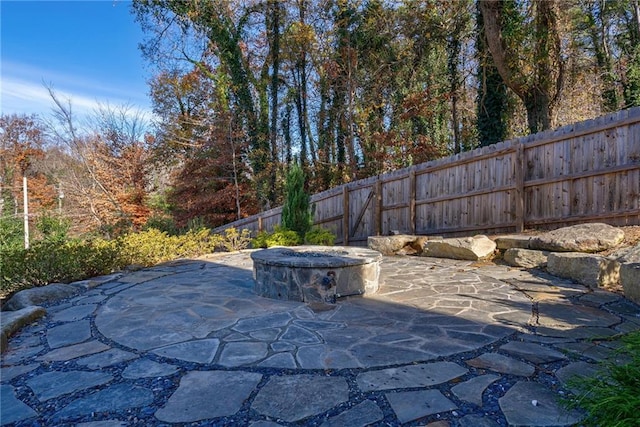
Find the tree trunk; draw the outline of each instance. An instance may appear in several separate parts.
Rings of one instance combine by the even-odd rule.
[[[550,117],[551,117],[550,102],[548,94],[541,90],[534,89],[526,94],[524,98],[524,102],[527,113],[528,126],[531,134],[537,133],[550,128],[551,124]]]
[[[269,7],[271,10],[271,44],[270,48],[272,63],[272,72],[270,85],[271,97],[271,123],[269,131],[271,150],[271,166],[269,169],[269,202],[276,202],[276,197],[275,193],[276,185],[276,169],[275,167],[278,163],[277,128],[278,118],[278,103],[280,56],[280,0],[270,0]]]
[[[496,67],[505,84],[523,101],[527,110],[530,134],[551,128],[552,108],[558,101],[564,83],[564,63],[561,53],[561,45],[556,14],[558,9],[555,0],[532,0],[535,12],[531,28],[520,28],[519,30],[526,33],[525,37],[533,37],[530,41],[534,48],[530,56],[517,60],[527,53],[517,44],[523,41],[516,39],[511,39],[509,34],[503,31],[504,26],[516,24],[508,21],[513,15],[509,16],[506,12],[507,2],[499,0],[480,0],[479,5],[483,17],[485,38]],[[530,73],[525,73],[524,68],[532,68]],[[529,67],[523,66],[524,61]]]

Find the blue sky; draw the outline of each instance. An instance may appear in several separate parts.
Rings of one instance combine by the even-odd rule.
[[[2,114],[22,113],[48,115],[53,105],[44,85],[50,85],[62,99],[70,99],[74,112],[83,115],[91,112],[100,104],[113,106],[126,105],[146,112],[150,110],[147,81],[150,74],[137,46],[143,39],[143,34],[130,11],[131,2],[120,0],[51,1],[14,1],[0,0],[0,44],[1,68],[0,105]]]

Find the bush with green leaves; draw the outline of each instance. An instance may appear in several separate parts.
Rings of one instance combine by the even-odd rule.
[[[3,250],[12,248],[19,249],[24,247],[24,239],[23,222],[19,219],[12,216],[2,216],[0,219],[0,250]]]
[[[221,242],[220,236],[212,234],[209,229],[203,228],[198,230],[191,230],[184,234],[172,236],[163,231],[152,229],[137,233],[132,233],[119,238],[119,242],[122,252],[122,259],[128,264],[148,266],[179,258],[198,256],[213,252]]]
[[[153,229],[159,230],[171,235],[179,234],[179,230],[175,223],[174,219],[170,216],[165,214],[155,214],[148,218],[146,222],[143,227],[144,231],[148,230]]]
[[[29,249],[15,248],[0,251],[1,264],[0,289],[0,297],[4,297],[19,290],[48,284],[54,282],[69,282],[109,273],[121,266],[120,252],[117,242],[98,239],[87,241],[74,239],[65,241],[38,241],[33,243]]]
[[[293,164],[286,177],[285,192],[285,201],[282,210],[282,226],[284,229],[291,230],[297,233],[301,240],[310,229],[312,225],[312,214],[310,206],[310,195],[304,191],[305,175],[301,167],[297,164]]]
[[[151,229],[138,233],[131,233],[112,240],[107,240],[98,238],[90,240],[68,239],[64,241],[52,240],[42,240],[34,242],[29,249],[13,247],[0,250],[0,297],[3,298],[19,290],[55,282],[70,282],[108,273],[132,265],[148,266],[179,258],[199,256],[212,252],[222,244],[222,237],[211,233],[209,229],[191,230],[182,235],[172,236],[159,230]]]
[[[298,234],[294,231],[278,226],[271,232],[261,231],[252,241],[252,248],[266,248],[276,246],[296,246],[301,244],[302,240]]]
[[[591,377],[579,377],[570,381],[569,385],[578,390],[575,399],[565,402],[572,408],[580,407],[587,411],[587,415],[581,424],[588,426],[633,427],[640,426],[640,330],[623,336],[622,341],[624,345],[617,353],[615,358],[601,363],[602,370],[598,375]],[[629,359],[629,362],[621,364],[613,361],[614,359],[621,360]]]
[[[331,246],[335,244],[336,236],[334,233],[327,229],[320,227],[314,227],[305,234],[304,240],[306,244],[312,245],[316,245]]]
[[[68,219],[46,213],[46,214],[40,216],[36,223],[36,229],[40,235],[40,239],[49,242],[65,242],[68,238],[68,234],[71,224],[70,220]]]

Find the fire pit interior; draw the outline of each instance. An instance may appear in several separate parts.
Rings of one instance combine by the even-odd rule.
[[[276,247],[257,251],[252,253],[255,287],[255,291],[258,295],[275,299],[308,302],[334,303],[337,298],[352,295],[360,295],[366,293],[375,293],[378,289],[378,283],[382,256],[379,252],[364,248],[344,247],[298,246],[300,247]]]

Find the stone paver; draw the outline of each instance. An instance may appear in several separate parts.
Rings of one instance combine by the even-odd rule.
[[[501,408],[507,420],[510,425],[534,426],[569,426],[578,423],[582,418],[580,414],[576,411],[568,411],[562,408],[559,402],[559,396],[555,394],[550,390],[539,384],[531,382],[518,382],[499,400]]]
[[[488,386],[500,378],[500,376],[491,374],[487,374],[472,378],[465,382],[454,386],[451,390],[460,400],[474,404],[478,406],[482,406],[482,395]]]
[[[360,389],[364,391],[396,389],[422,387],[432,386],[455,379],[467,373],[467,370],[459,365],[451,362],[436,362],[395,368],[392,368],[376,371],[365,372],[358,375],[357,382]]]
[[[112,375],[104,373],[95,372],[69,371],[67,372],[48,372],[27,380],[26,384],[31,388],[38,399],[43,401],[66,394],[107,383],[113,379]]]
[[[134,379],[152,377],[160,377],[172,375],[178,371],[178,367],[174,365],[160,363],[146,359],[137,360],[129,364],[122,374],[123,378]]]
[[[577,391],[577,386],[572,383],[582,377],[591,377],[599,375],[599,370],[598,365],[580,361],[579,362],[575,362],[558,369],[555,373],[556,377],[571,391]]]
[[[412,421],[433,414],[455,410],[457,407],[453,402],[448,399],[438,390],[423,390],[419,391],[415,391],[392,393],[387,393],[386,396],[398,419],[402,423]]]
[[[557,350],[535,343],[512,341],[500,347],[501,350],[525,359],[535,364],[540,364],[553,362],[566,359],[564,354]]]
[[[384,415],[379,406],[374,402],[370,400],[365,400],[342,413],[329,419],[320,425],[323,427],[341,427],[345,426],[356,427],[364,427],[374,423],[383,419]]]
[[[115,348],[102,352],[81,358],[76,361],[77,364],[93,370],[98,370],[109,366],[133,360],[140,357],[134,353]]]
[[[0,425],[4,425],[18,421],[20,421],[37,416],[37,413],[29,406],[16,398],[14,388],[9,385],[0,385],[0,409],[1,407]]]
[[[57,322],[68,322],[82,319],[87,317],[93,313],[96,310],[97,306],[96,304],[88,304],[85,300],[83,305],[73,306],[55,313],[52,317],[52,321]]]
[[[132,386],[125,384],[116,384],[77,399],[73,401],[56,413],[55,419],[64,419],[90,415],[96,412],[116,412],[129,409],[138,408],[152,403],[154,396],[152,390],[137,386]]]
[[[200,372],[196,371],[189,373],[183,377],[177,390],[169,399],[166,405],[157,411],[155,415],[159,420],[167,422],[190,422],[235,414],[261,379],[262,375],[253,373],[239,372],[210,371]],[[215,394],[223,392],[224,399]]]
[[[529,377],[535,373],[535,367],[527,363],[496,353],[486,353],[467,361],[469,365],[477,368],[488,369],[496,372],[513,375]]]
[[[64,361],[74,359],[79,357],[97,353],[107,350],[111,347],[98,341],[89,341],[84,343],[72,345],[66,347],[62,347],[49,352],[37,358],[36,360],[49,362],[56,361]]]
[[[37,368],[40,365],[35,363],[34,364],[20,365],[5,367],[0,368],[0,381],[4,383],[9,382],[14,378],[20,376]]]
[[[86,341],[91,338],[90,322],[88,320],[79,321],[63,324],[50,329],[47,334],[47,340],[50,348],[56,348],[68,346],[72,344],[77,344]]]
[[[619,342],[593,340],[640,328],[640,306],[603,290],[594,290],[538,271],[530,272],[494,264],[421,257],[383,257],[379,292],[365,297],[343,298],[334,307],[273,300],[254,296],[250,254],[243,252],[165,264],[154,268],[80,282],[71,286],[82,291],[45,305],[46,314],[10,338],[0,366],[1,425],[77,425],[85,427],[114,427],[124,425],[243,425],[265,427],[283,425],[364,426],[370,424],[397,426],[406,423],[434,426],[568,425],[581,419],[581,414],[557,405],[558,392],[570,393],[568,379],[575,374],[596,375],[596,366],[584,360],[602,360],[615,352]]]
[[[211,363],[216,355],[220,342],[218,339],[205,339],[180,343],[161,348],[154,350],[155,354],[169,358],[174,358],[190,362],[203,363]]]
[[[259,392],[252,405],[252,409],[264,415],[278,418],[288,422],[295,422],[324,412],[343,402],[347,401],[349,397],[347,381],[343,378],[308,375],[285,376],[287,377],[278,376],[272,377],[266,385]]]

